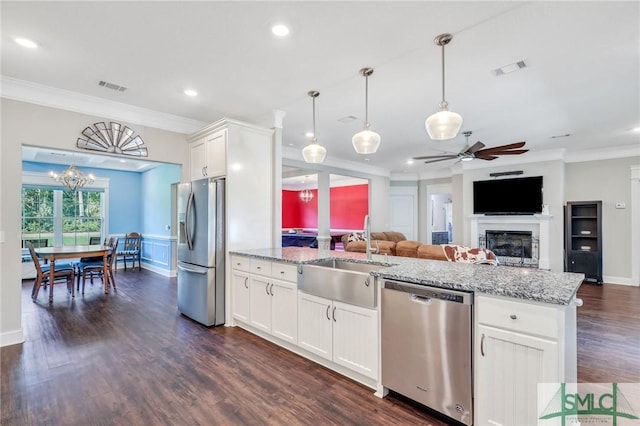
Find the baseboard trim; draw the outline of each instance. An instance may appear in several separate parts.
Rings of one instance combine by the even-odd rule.
[[[640,286],[640,284],[636,281],[634,282],[633,278],[624,277],[608,276],[603,276],[603,281],[604,283],[630,286],[634,286],[636,287]]]
[[[171,270],[165,269],[143,262],[142,262],[141,266],[142,268],[167,277],[177,277],[177,270]],[[118,271],[124,271],[124,264],[119,264],[116,268],[114,265],[114,269]],[[128,265],[127,270],[131,270],[131,266]],[[137,261],[136,266],[133,270],[137,269]]]
[[[0,347],[12,345],[21,343],[25,342],[22,328],[10,331],[2,333],[0,333]]]

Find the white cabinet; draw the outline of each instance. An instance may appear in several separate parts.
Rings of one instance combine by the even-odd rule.
[[[575,381],[575,349],[576,341],[575,328],[563,326],[572,318],[575,324],[575,307],[538,304],[477,295],[475,304],[477,321],[475,351],[475,424],[486,425],[514,425],[537,424],[538,383],[555,383]]]
[[[233,297],[232,298],[232,315],[234,319],[246,322],[249,322],[249,306],[250,298],[249,275],[248,273],[233,269],[231,276],[231,284]]]
[[[226,153],[227,133],[226,128],[196,139],[190,143],[190,174],[191,180],[222,176],[226,175]]]
[[[298,330],[300,347],[368,377],[377,379],[378,373],[378,317],[376,309],[368,309],[299,292],[299,321]]]
[[[256,329],[265,332],[290,343],[297,344],[297,314],[298,310],[297,293],[297,269],[295,265],[291,265],[255,259],[250,259],[235,256],[231,258],[232,272],[232,302],[233,310],[232,314],[235,319]]]

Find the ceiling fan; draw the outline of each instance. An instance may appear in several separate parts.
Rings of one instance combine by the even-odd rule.
[[[469,161],[474,159],[493,160],[502,155],[518,155],[529,151],[526,149],[520,149],[525,145],[525,141],[483,149],[485,145],[479,141],[469,147],[468,139],[472,132],[470,131],[463,132],[466,139],[465,147],[458,153],[447,153],[439,155],[413,157],[414,160],[429,160],[424,163],[430,163],[452,159],[458,159],[458,161]]]

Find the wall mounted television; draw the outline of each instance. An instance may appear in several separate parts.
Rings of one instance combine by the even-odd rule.
[[[500,215],[529,215],[542,212],[543,196],[543,176],[529,177],[480,181],[473,181],[473,210],[474,214]]]

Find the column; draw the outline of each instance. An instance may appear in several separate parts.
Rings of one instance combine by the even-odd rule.
[[[327,172],[318,172],[318,235],[317,237],[319,250],[329,250],[331,238],[330,231],[330,174]]]

